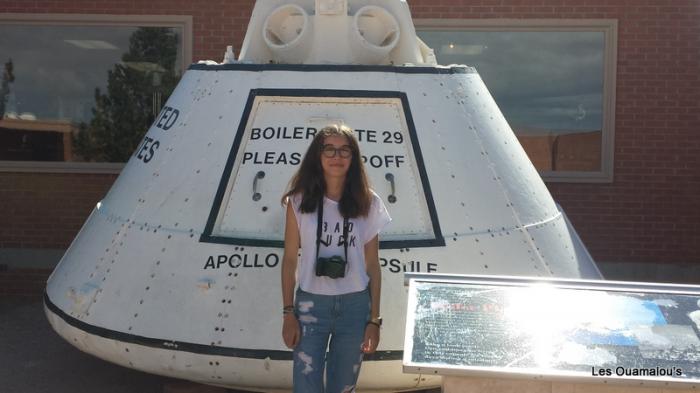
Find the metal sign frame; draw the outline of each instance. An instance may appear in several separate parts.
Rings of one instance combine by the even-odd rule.
[[[628,376],[595,376],[582,372],[547,368],[537,369],[453,365],[416,363],[412,361],[414,332],[416,324],[417,283],[435,283],[477,285],[499,287],[530,287],[538,285],[547,285],[559,289],[572,289],[617,292],[631,292],[643,294],[658,294],[698,296],[700,304],[700,286],[657,283],[569,279],[529,277],[438,274],[406,273],[405,283],[408,287],[408,307],[404,345],[403,370],[407,373],[459,376],[557,381],[661,387],[671,387],[691,389],[700,389],[700,379],[683,379],[668,377]]]

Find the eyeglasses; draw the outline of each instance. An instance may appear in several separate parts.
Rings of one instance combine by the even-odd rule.
[[[322,149],[323,155],[328,158],[333,158],[337,154],[342,158],[350,158],[352,155],[352,151],[350,147],[344,146],[336,149],[333,145],[324,145]]]

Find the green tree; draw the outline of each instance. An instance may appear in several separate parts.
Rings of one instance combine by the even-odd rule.
[[[174,71],[177,55],[178,35],[168,28],[156,27],[141,27],[130,36],[129,51],[122,55],[122,62],[114,65],[113,69],[108,71],[107,93],[103,94],[98,87],[95,91],[95,106],[92,111],[93,117],[89,124],[82,123],[74,140],[75,151],[86,161],[118,162],[126,162],[155,118],[154,103],[156,103],[155,113],[160,109],[159,103],[165,102],[178,82],[179,78]]]
[[[6,103],[10,92],[10,83],[14,82],[13,65],[12,59],[9,59],[5,64],[2,79],[0,86],[0,120],[4,117]]]

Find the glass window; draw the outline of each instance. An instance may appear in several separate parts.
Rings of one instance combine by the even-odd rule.
[[[0,66],[3,70],[0,88],[0,161],[87,162],[122,163],[128,159],[179,80],[184,62],[183,27],[156,26],[88,25],[84,26],[43,23],[4,23],[0,22]]]
[[[535,166],[547,180],[605,179],[611,176],[612,146],[612,116],[610,83],[609,64],[613,57],[608,46],[610,32],[600,28],[583,29],[574,28],[567,32],[563,27],[512,29],[504,25],[485,28],[482,23],[479,27],[419,28],[419,36],[433,49],[440,64],[465,64],[476,68]],[[564,27],[566,22],[556,21]]]

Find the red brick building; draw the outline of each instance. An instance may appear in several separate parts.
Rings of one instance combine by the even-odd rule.
[[[440,63],[478,59],[482,68],[477,67],[516,132],[541,172],[556,201],[562,206],[595,260],[609,278],[700,283],[700,0],[431,0],[409,1],[418,33],[435,50]],[[97,202],[107,193],[123,164],[113,158],[70,161],[77,148],[65,139],[65,128],[75,130],[95,117],[91,86],[69,98],[49,89],[53,83],[70,82],[69,64],[70,50],[90,51],[90,59],[111,51],[119,55],[121,46],[105,37],[118,37],[118,28],[161,27],[177,32],[176,59],[171,68],[143,68],[145,63],[122,57],[121,64],[146,72],[157,88],[164,72],[179,75],[188,63],[206,59],[221,60],[228,44],[240,51],[254,1],[77,1],[73,0],[33,1],[0,0],[0,43],[0,61],[6,65],[0,126],[0,294],[41,295],[46,278]],[[571,60],[556,71],[535,71],[552,79],[531,85],[515,78],[509,83],[506,68],[490,83],[490,64],[518,63],[526,55],[539,62],[553,56]],[[518,107],[518,103],[539,101],[559,110],[541,116],[553,119],[547,124],[529,124],[539,107]],[[512,94],[510,87],[533,93],[541,85],[564,89],[528,96]],[[57,125],[62,118],[72,125],[46,126],[41,138],[29,123],[39,120]],[[57,153],[44,152],[31,141],[61,150]],[[102,92],[108,91],[106,70],[100,74]],[[64,33],[60,48],[47,39]],[[515,41],[517,45],[498,50],[498,44]],[[534,42],[537,49],[516,50]],[[595,83],[575,83],[587,80],[589,70]],[[31,47],[46,38],[47,47]],[[40,86],[30,87],[31,80],[43,80]],[[7,76],[10,59],[14,78]],[[151,92],[156,107],[160,94]],[[556,123],[557,115],[569,123]],[[590,41],[579,40],[590,33]],[[560,41],[568,34],[572,41]],[[43,100],[43,107],[31,105]],[[105,65],[116,60],[105,58]]]

